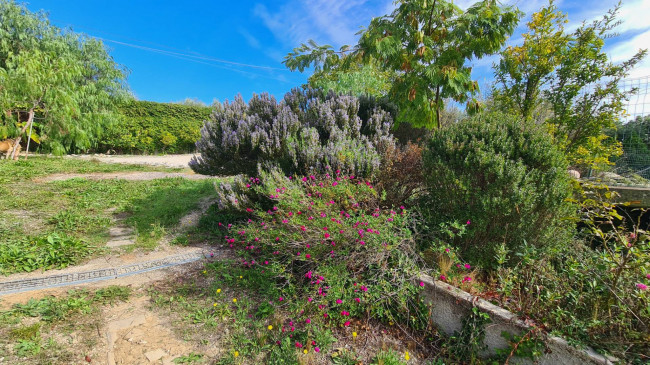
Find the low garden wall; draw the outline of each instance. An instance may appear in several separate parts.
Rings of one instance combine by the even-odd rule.
[[[424,290],[421,295],[424,300],[432,305],[431,319],[440,331],[448,335],[452,335],[462,330],[462,320],[472,312],[472,307],[477,306],[480,311],[489,315],[492,322],[486,325],[484,343],[488,349],[481,355],[488,356],[495,355],[497,349],[510,349],[510,343],[502,336],[502,332],[508,332],[513,335],[522,336],[532,329],[512,313],[508,311],[441,281],[436,280],[429,276],[423,275],[420,280],[424,283]],[[613,364],[616,359],[609,358],[599,354],[589,348],[579,349],[568,344],[563,338],[548,336],[545,339],[546,349],[541,357],[536,360],[536,364],[546,365],[567,364],[585,365],[594,364]],[[529,359],[513,358],[510,363],[525,364],[533,364]]]

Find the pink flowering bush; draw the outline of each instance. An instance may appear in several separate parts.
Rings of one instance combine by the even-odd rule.
[[[358,318],[367,315],[388,322],[408,322],[413,328],[424,328],[427,324],[426,310],[418,299],[418,293],[421,289],[417,280],[419,272],[412,234],[409,228],[409,214],[405,208],[382,209],[372,182],[334,170],[324,175],[285,176],[278,168],[260,172],[259,178],[240,178],[219,188],[220,206],[231,212],[237,212],[246,218],[245,223],[229,226],[221,223],[224,244],[236,254],[238,268],[263,276],[275,282],[272,288],[261,289],[275,305],[287,306],[298,315],[293,319],[302,327],[324,322],[331,325],[352,326]],[[295,325],[286,328],[300,328]]]

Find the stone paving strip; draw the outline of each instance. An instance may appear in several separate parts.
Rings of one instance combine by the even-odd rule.
[[[82,272],[78,272],[66,274],[45,276],[41,277],[28,279],[0,282],[0,296],[10,294],[79,284],[114,279],[146,272],[184,264],[194,262],[205,258],[212,257],[212,253],[193,253],[170,256],[159,259],[121,266],[116,268],[108,268]]]

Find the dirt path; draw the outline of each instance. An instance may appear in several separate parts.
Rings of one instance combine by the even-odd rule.
[[[108,163],[137,164],[142,164],[160,166],[165,166],[175,168],[184,168],[188,167],[188,163],[195,154],[154,155],[110,155],[96,154],[94,155],[71,155],[67,158],[89,159],[93,159]]]
[[[202,175],[191,173],[150,172],[117,172],[113,173],[89,173],[85,174],[69,173],[65,173],[54,174],[39,178],[34,179],[35,182],[44,182],[59,181],[77,178],[84,178],[90,180],[119,179],[134,181],[140,181],[167,178],[183,178],[191,180],[200,180],[212,178],[212,176]]]

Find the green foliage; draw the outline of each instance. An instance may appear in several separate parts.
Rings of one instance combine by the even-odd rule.
[[[200,139],[200,128],[210,115],[212,109],[206,106],[165,103],[159,103],[147,101],[132,101],[118,106],[120,118],[105,131],[102,139],[99,143],[98,150],[103,151],[113,151],[123,153],[145,153],[166,152],[170,153],[193,152],[195,148],[195,143]]]
[[[22,138],[26,131],[33,126],[43,147],[57,154],[74,151],[84,151],[95,145],[104,127],[112,122],[115,102],[126,97],[124,81],[125,73],[108,54],[102,42],[84,35],[52,26],[44,13],[32,13],[12,0],[1,0],[0,5],[0,57],[0,107],[3,117],[0,122],[5,126],[4,130],[16,131],[15,126],[21,126],[18,137]],[[33,122],[37,115],[38,123]]]
[[[263,287],[249,287],[277,302],[279,297],[305,311],[299,318],[347,326],[353,318],[368,315],[381,320],[407,323],[414,328],[423,329],[427,326],[426,309],[416,298],[420,289],[416,284],[419,271],[415,260],[414,243],[408,226],[409,220],[405,210],[380,209],[377,194],[370,183],[340,174],[328,177],[310,177],[289,179],[277,170],[262,173],[259,179],[251,179],[251,184],[241,181],[235,183],[239,192],[233,195],[232,186],[221,185],[219,194],[222,198],[220,206],[250,214],[251,222],[230,227],[221,224],[226,240],[239,256],[244,267],[231,269],[231,280],[241,285],[247,283]],[[279,284],[266,287],[258,283],[270,280]],[[264,276],[265,280],[250,280]],[[276,217],[270,222],[269,215]]]
[[[365,64],[350,65],[350,69],[345,69],[340,71],[330,70],[328,72],[322,71],[315,73],[309,77],[309,87],[316,89],[321,89],[327,92],[331,91],[359,96],[368,95],[377,97],[386,96],[391,86],[392,76],[390,72],[382,70],[376,61]]]
[[[480,353],[488,347],[485,343],[485,328],[491,321],[489,315],[481,311],[478,307],[474,306],[469,314],[463,318],[461,331],[456,333],[450,337],[448,345],[449,353],[453,359],[459,360],[471,364],[479,363]]]
[[[375,357],[370,364],[379,365],[404,365],[408,363],[400,358],[402,357],[395,351],[391,349],[386,350],[381,350]]]
[[[7,242],[3,242],[0,252],[0,274],[7,274],[17,272],[30,272],[38,269],[63,268],[74,264],[91,253],[91,250],[87,244],[75,238],[51,234],[46,236],[32,237],[28,237]]]
[[[566,160],[561,152],[552,143],[547,133],[536,126],[505,115],[487,114],[475,117],[446,129],[435,132],[424,153],[424,176],[428,190],[428,196],[423,209],[428,226],[435,227],[447,222],[467,222],[468,226],[464,235],[453,240],[463,257],[486,268],[494,267],[495,250],[503,243],[510,249],[515,249],[527,242],[536,246],[550,245],[557,242],[565,243],[569,236],[567,217],[571,216],[572,206],[567,202],[571,189]]]
[[[640,50],[628,60],[618,64],[611,63],[604,50],[605,42],[619,23],[616,19],[620,4],[606,14],[602,19],[583,24],[572,33],[565,33],[566,16],[559,12],[551,0],[549,5],[533,15],[528,25],[530,31],[524,35],[523,45],[509,47],[503,51],[501,60],[494,73],[500,86],[493,94],[503,109],[514,111],[526,119],[530,119],[547,105],[553,112],[544,120],[556,142],[566,154],[572,166],[586,168],[601,168],[609,162],[610,157],[620,154],[620,146],[606,135],[607,130],[615,127],[617,121],[624,113],[624,103],[636,90],[622,91],[618,84],[645,56],[648,50]]]
[[[399,122],[406,121],[417,127],[440,127],[445,98],[450,98],[458,102],[466,102],[469,110],[478,109],[478,102],[473,98],[478,92],[478,83],[471,79],[471,67],[466,65],[468,60],[481,58],[498,51],[515,29],[520,13],[512,8],[499,6],[495,1],[484,1],[478,2],[464,11],[450,1],[404,0],[397,2],[397,7],[390,15],[374,18],[366,29],[361,32],[359,43],[355,47],[344,46],[336,53],[331,46],[319,46],[313,41],[304,44],[285,57],[284,64],[292,70],[303,71],[313,65],[318,79],[330,73],[337,76],[347,70],[354,70],[366,65],[379,65],[390,77],[392,82],[388,94],[398,105],[400,112]]]
[[[192,159],[189,166],[195,171],[203,174],[216,175],[255,174],[259,166],[279,166],[287,175],[332,172],[338,170],[361,176],[371,176],[377,173],[381,164],[381,151],[394,142],[390,132],[392,121],[390,113],[379,108],[360,109],[360,99],[350,95],[325,94],[321,91],[293,89],[279,103],[269,94],[256,95],[246,104],[239,95],[232,103],[226,103],[211,116],[211,121],[207,122],[201,132],[201,138],[196,146],[201,155]],[[374,101],[366,98],[366,106],[373,105]]]

